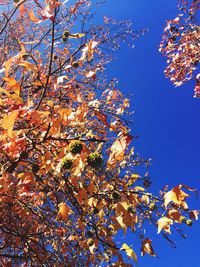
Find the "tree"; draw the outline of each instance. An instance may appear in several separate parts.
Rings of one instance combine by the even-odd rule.
[[[173,20],[168,20],[167,23],[160,46],[160,50],[167,58],[167,63],[168,65],[165,70],[165,75],[172,81],[175,86],[179,86],[188,81],[192,79],[195,80],[194,97],[200,98],[200,75],[199,70],[200,54],[199,50],[200,42],[200,28],[198,24],[197,18],[197,14],[199,14],[200,2],[199,0],[191,0],[187,1],[183,0],[179,0],[179,13],[177,17]]]
[[[136,138],[130,131],[130,120],[129,101],[120,91],[115,80],[107,81],[105,77],[105,67],[112,59],[112,53],[119,48],[121,41],[131,44],[144,31],[134,31],[129,21],[117,21],[105,17],[101,26],[92,24],[93,5],[86,0],[74,1],[74,5],[69,5],[68,1],[59,1],[54,0],[36,1],[15,0],[2,3],[2,14],[0,23],[1,83],[0,89],[1,127],[0,152],[1,156],[0,197],[0,262],[5,266],[102,266],[134,266],[125,262],[124,252],[137,263],[137,257],[131,246],[125,243],[116,242],[116,236],[121,228],[125,235],[128,229],[141,240],[141,254],[155,255],[150,238],[141,233],[147,223],[153,224],[169,241],[170,225],[185,223],[191,227],[192,220],[198,218],[198,211],[188,209],[186,200],[189,195],[184,191],[192,192],[196,190],[184,185],[179,185],[170,190],[166,187],[161,191],[159,196],[154,196],[148,189],[151,183],[148,172],[150,161],[138,156],[130,142]]]

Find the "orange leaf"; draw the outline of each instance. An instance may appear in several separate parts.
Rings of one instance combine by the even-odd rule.
[[[29,71],[32,70],[32,72],[35,68],[35,65],[29,62],[25,61],[18,64],[18,65],[22,66]]]
[[[108,165],[112,165],[115,164],[116,161],[120,161],[123,160],[125,151],[129,143],[131,142],[132,138],[130,135],[126,135],[119,138],[117,138],[111,147],[111,151],[110,156],[108,160]]]
[[[70,208],[66,205],[67,204],[63,202],[59,204],[59,206],[58,217],[62,219],[62,220],[66,220],[67,219],[69,214],[70,214]]]
[[[28,12],[30,20],[35,23],[39,23],[43,20],[38,19],[35,15],[33,11],[34,10],[31,10]]]
[[[102,113],[97,110],[94,110],[94,113],[97,118],[102,121],[104,125],[110,128],[110,126],[108,122],[107,121],[107,116],[106,115]]]

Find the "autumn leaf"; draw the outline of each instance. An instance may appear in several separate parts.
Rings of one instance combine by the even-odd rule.
[[[34,71],[36,69],[35,65],[29,62],[25,61],[22,62],[17,65],[22,66],[29,71]]]
[[[145,239],[142,241],[141,256],[143,256],[147,253],[152,256],[156,256],[156,255],[152,247],[152,240],[150,239]]]
[[[96,115],[98,119],[102,121],[105,126],[110,127],[109,123],[107,121],[107,116],[101,112],[96,109],[94,111],[95,117]]]
[[[175,187],[170,191],[166,193],[165,192],[164,198],[164,202],[165,208],[167,207],[170,202],[172,202],[178,205],[179,206],[183,207],[185,209],[189,208],[188,207],[187,202],[186,204],[185,199],[189,197],[188,193],[187,195],[182,189],[181,191],[182,185],[179,185]]]
[[[20,94],[20,85],[14,78],[10,77],[4,77],[3,80],[7,82],[9,88],[10,89],[8,90],[14,92],[18,97]]]
[[[158,232],[157,230],[158,235],[161,231],[161,230],[165,230],[164,231],[169,233],[170,234],[171,234],[170,227],[170,225],[174,224],[173,223],[172,219],[170,219],[164,216],[165,217],[160,218],[157,222],[158,226]]]
[[[82,49],[82,54],[80,60],[80,61],[84,61],[87,57],[88,58],[88,62],[92,60],[94,52],[95,47],[100,43],[93,40],[90,40],[88,44]]]
[[[124,233],[126,233],[127,227],[127,225],[125,223],[122,215],[120,215],[116,217],[116,220],[122,229],[123,229]]]
[[[35,15],[33,11],[34,10],[30,10],[28,13],[29,17],[30,20],[35,23],[39,23],[43,21],[39,19],[35,16]]]
[[[83,33],[73,33],[75,34],[71,34],[70,33],[69,38],[71,38],[79,39],[85,36],[85,34]]]
[[[171,219],[175,222],[182,223],[181,218],[181,213],[176,209],[169,209],[167,217]]]
[[[70,208],[66,205],[67,204],[63,202],[59,204],[58,218],[60,218],[65,221],[66,221],[68,217],[71,212]]]
[[[200,212],[200,211],[196,210],[191,210],[193,211],[190,211],[189,215],[191,219],[193,219],[198,220],[198,216]]]
[[[43,21],[49,19],[52,21],[54,21],[54,12],[57,6],[58,7],[62,5],[63,4],[59,2],[54,0],[46,0],[47,6],[43,9],[41,13]]]
[[[12,111],[10,114],[4,117],[2,123],[2,127],[7,130],[8,136],[11,137],[12,135],[12,133],[15,121],[18,115],[18,111]]]
[[[136,254],[133,250],[133,249],[129,247],[125,242],[120,249],[120,250],[124,250],[126,252],[127,256],[131,258],[135,261],[136,265],[138,265],[137,255]]]
[[[115,161],[119,161],[123,160],[125,151],[129,143],[131,142],[132,138],[131,136],[127,135],[117,138],[111,147],[111,152],[107,163],[110,167],[111,166],[117,162]]]

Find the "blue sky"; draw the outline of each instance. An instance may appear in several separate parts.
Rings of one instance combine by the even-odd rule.
[[[150,171],[150,175],[152,180],[152,190],[157,193],[166,183],[172,187],[180,183],[186,184],[199,190],[200,170],[200,125],[199,121],[200,107],[200,100],[193,98],[193,84],[189,83],[181,87],[176,88],[164,76],[165,59],[158,51],[159,43],[161,39],[162,33],[166,20],[175,18],[177,11],[177,0],[166,1],[154,0],[149,1],[145,0],[109,0],[101,12],[105,15],[120,19],[128,18],[132,20],[133,24],[136,29],[146,27],[150,30],[140,40],[135,43],[135,49],[124,48],[118,53],[117,58],[109,67],[109,76],[118,78],[120,82],[120,87],[125,95],[133,91],[132,108],[135,112],[133,119],[134,123],[133,129],[133,133],[141,135],[135,143],[135,149],[147,158],[152,158],[152,166]],[[195,222],[191,228],[187,227],[182,227],[187,235],[187,240],[181,238],[174,232],[173,239],[176,240],[177,248],[173,249],[167,241],[160,236],[156,235],[156,229],[153,228],[147,229],[147,233],[153,240],[154,249],[160,258],[158,259],[147,256],[139,259],[139,267],[186,267],[190,266],[199,267],[200,263],[199,243],[200,233],[199,223]],[[189,201],[191,208],[200,209],[200,201],[193,196]],[[129,237],[127,244],[132,244],[139,253],[136,238]]]

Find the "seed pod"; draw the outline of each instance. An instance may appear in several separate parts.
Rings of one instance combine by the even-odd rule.
[[[69,146],[69,151],[73,154],[77,154],[81,152],[83,148],[83,147],[80,141],[76,140],[76,141],[71,142]]]
[[[68,38],[70,36],[70,32],[67,30],[66,29],[63,33],[63,37]]]
[[[74,68],[78,68],[79,67],[79,63],[77,62],[73,62],[72,65]]]
[[[61,167],[66,170],[70,170],[72,168],[73,164],[72,160],[68,158],[65,158],[62,160]]]
[[[93,152],[95,153],[91,153],[88,157],[87,159],[88,165],[94,168],[95,168],[99,167],[102,163],[103,162],[102,157],[103,156],[99,153],[97,152]]]
[[[186,223],[188,226],[192,226],[193,222],[192,220],[188,219],[186,222]]]
[[[186,217],[184,216],[180,216],[180,220],[182,223],[186,223]]]

